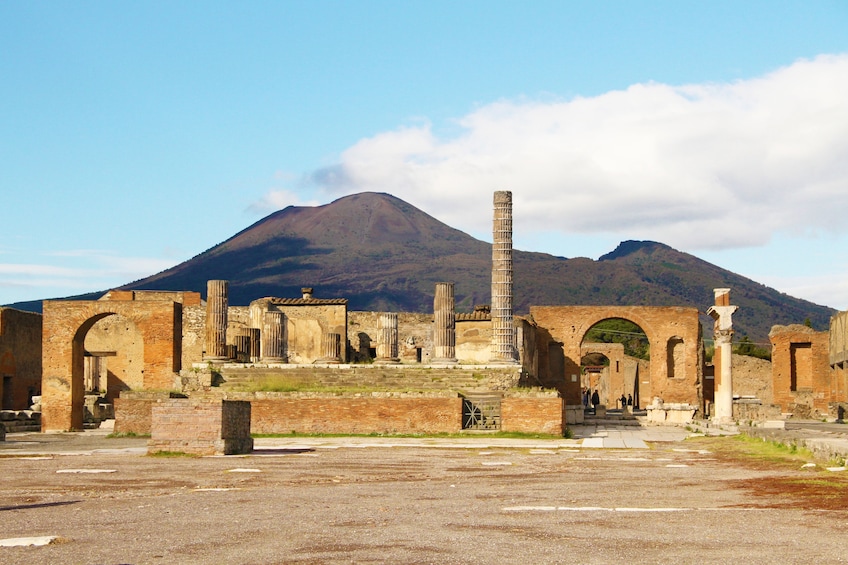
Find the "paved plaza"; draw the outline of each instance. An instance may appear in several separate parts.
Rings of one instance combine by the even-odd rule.
[[[476,436],[464,438],[258,438],[252,455],[201,458],[147,456],[144,438],[105,438],[105,430],[73,434],[10,434],[0,446],[0,551],[4,563],[48,564],[387,563],[662,563],[848,563],[846,476],[824,470],[820,462],[787,467],[735,459],[717,449],[716,438],[690,438],[687,430],[675,427],[575,426],[572,439],[536,440]],[[797,491],[799,486],[814,485],[822,494]]]

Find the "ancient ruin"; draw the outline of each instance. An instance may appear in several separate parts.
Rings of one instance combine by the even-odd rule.
[[[817,332],[802,325],[775,326],[770,334],[772,362],[734,355],[730,289],[715,289],[715,304],[700,313],[696,308],[635,306],[531,306],[529,316],[513,315],[512,194],[501,190],[494,195],[491,305],[478,305],[470,312],[456,312],[453,282],[437,283],[432,312],[349,312],[346,298],[317,298],[312,287],[303,287],[300,298],[263,297],[245,306],[230,305],[226,280],[209,280],[204,301],[199,293],[178,291],[110,291],[98,300],[44,302],[42,315],[0,308],[0,383],[6,429],[38,425],[44,431],[73,430],[114,417],[116,431],[155,434],[150,445],[164,450],[168,445],[187,451],[227,451],[226,440],[244,450],[250,432],[420,433],[453,432],[467,429],[559,432],[587,418],[639,418],[656,423],[678,423],[711,416],[716,422],[816,417],[843,418],[848,394],[848,312],[833,316],[829,332]],[[592,340],[593,329],[616,319],[637,326],[645,343],[644,354],[632,353],[623,344]],[[226,401],[239,401],[248,408],[230,420],[243,422],[231,438],[221,435],[221,422],[230,419]],[[699,313],[714,318],[714,357],[707,361]],[[188,405],[206,414],[189,426]],[[175,413],[187,427],[179,431],[168,431]],[[183,432],[206,439],[189,446]],[[587,392],[597,393],[598,401],[587,406]],[[368,390],[363,394],[320,390]]]

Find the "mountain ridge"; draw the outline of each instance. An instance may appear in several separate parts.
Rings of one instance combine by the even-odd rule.
[[[299,296],[301,287],[315,287],[317,297],[347,297],[350,310],[431,312],[435,282],[454,281],[458,311],[469,311],[477,304],[489,303],[491,279],[491,245],[443,223],[401,199],[385,193],[365,192],[339,198],[331,203],[315,207],[291,206],[273,213],[191,259],[166,270],[120,287],[129,290],[194,290],[204,294],[208,278],[230,280],[230,304],[243,305],[263,296]],[[734,319],[738,337],[745,336],[764,344],[773,324],[801,323],[808,317],[817,329],[827,329],[833,309],[789,296],[659,242],[626,240],[596,261],[588,258],[565,258],[538,252],[513,250],[515,313],[528,313],[530,305],[616,305],[693,306],[703,313],[713,302],[713,288],[731,287],[731,301],[741,307]],[[702,314],[704,328],[710,328],[711,320]]]

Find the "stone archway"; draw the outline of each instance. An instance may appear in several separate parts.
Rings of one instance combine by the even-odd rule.
[[[42,431],[63,431],[83,428],[85,338],[91,328],[104,318],[117,314],[130,321],[138,330],[144,345],[141,359],[142,389],[172,389],[181,363],[181,329],[182,305],[172,301],[99,300],[95,301],[45,301],[43,306],[42,365]]]
[[[580,404],[580,387],[579,376],[583,342],[588,330],[603,319],[618,318],[627,320],[639,326],[647,335],[654,357],[659,354],[660,358],[651,363],[648,375],[640,375],[643,406],[650,401],[645,394],[648,387],[652,396],[658,396],[666,402],[691,404],[700,406],[702,395],[701,327],[699,322],[697,309],[681,307],[617,306],[535,306],[530,309],[533,318],[551,342],[561,343],[565,359],[563,375],[541,374],[543,380],[562,383],[561,391],[568,405]],[[672,337],[681,341],[674,343],[680,363],[675,366],[674,375],[669,375],[667,363],[661,361],[667,348]],[[547,363],[541,359],[547,356],[548,342],[538,344],[540,374]]]

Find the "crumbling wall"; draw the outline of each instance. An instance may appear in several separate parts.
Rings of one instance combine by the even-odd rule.
[[[827,332],[818,332],[806,326],[794,324],[787,326],[774,326],[769,333],[769,338],[772,344],[772,375],[774,403],[780,406],[783,412],[792,413],[797,417],[806,418],[828,413],[828,404],[832,401],[831,394],[831,372],[829,364],[828,351],[829,336]]]
[[[42,318],[40,314],[0,307],[0,410],[27,410],[32,403],[32,397],[41,394],[42,354]]]

